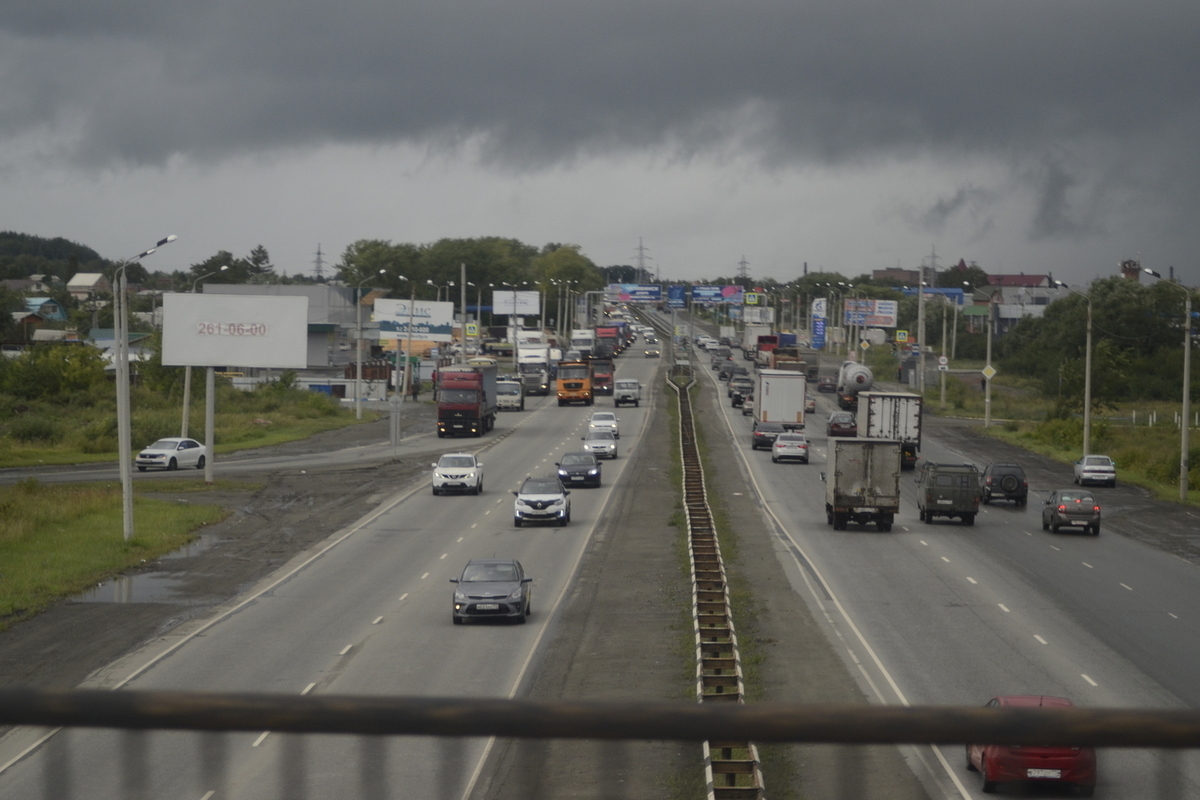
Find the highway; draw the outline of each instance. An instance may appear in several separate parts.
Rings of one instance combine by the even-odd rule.
[[[1041,503],[1053,489],[1071,487],[1070,465],[1030,470],[1031,495],[1026,509],[1007,502],[983,505],[973,528],[942,519],[929,525],[918,520],[913,472],[902,473],[902,508],[891,533],[877,533],[873,525],[834,532],[824,511],[825,419],[837,407],[831,395],[818,395],[818,412],[808,418],[807,433],[812,446],[810,464],[771,463],[768,451],[750,449],[751,418],[731,407],[713,371],[701,369],[705,391],[720,391],[723,425],[734,440],[772,521],[778,554],[799,597],[828,625],[828,633],[868,697],[877,703],[981,705],[998,694],[1046,694],[1064,696],[1083,706],[1177,708],[1200,706],[1194,666],[1200,662],[1200,586],[1194,565],[1120,534],[1123,505],[1142,502],[1133,488],[1095,489],[1107,516],[1101,536],[1041,531]],[[1097,796],[1143,799],[1160,778],[1160,754],[1137,751],[1102,751]],[[910,748],[913,767],[933,797],[982,797],[977,774],[966,771],[961,748]],[[986,440],[970,451],[946,445],[928,418],[921,456],[928,460],[985,465],[993,460]],[[1169,769],[1194,792],[1200,791],[1200,764],[1195,759],[1173,762]]]
[[[332,536],[319,552],[306,554],[212,616],[186,624],[98,673],[86,686],[112,688],[436,696],[514,697],[527,677],[611,494],[648,420],[649,403],[620,409],[619,458],[604,462],[604,487],[572,490],[572,524],[513,526],[513,494],[526,475],[551,473],[561,453],[579,449],[591,410],[613,408],[610,398],[598,398],[595,407],[559,407],[554,396],[528,399],[526,412],[501,413],[494,431],[482,438],[444,439],[444,450],[477,452],[484,465],[484,493],[479,496],[433,496],[427,482],[382,500],[376,511]],[[142,778],[149,796],[180,798],[355,797],[365,786],[390,787],[391,796],[465,797],[479,778],[490,744],[473,740],[445,748],[430,741],[399,738],[383,741],[334,736],[299,738],[267,733],[223,737],[158,732],[143,735]],[[0,752],[0,798],[42,797],[48,782],[87,797],[131,797],[120,770],[126,733],[79,730],[61,732],[42,743],[43,731],[23,730],[5,740]],[[534,578],[532,614],[527,625],[480,623],[451,625],[452,579],[471,557],[515,557]],[[651,379],[662,361],[626,356],[618,361],[618,377],[642,379],[646,392],[662,391]],[[211,764],[219,752],[226,766],[221,786]],[[29,756],[15,761],[28,747],[36,747]]]

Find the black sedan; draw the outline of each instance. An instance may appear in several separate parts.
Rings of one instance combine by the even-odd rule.
[[[786,432],[782,423],[766,422],[759,422],[755,424],[752,434],[752,449],[757,449],[761,448],[770,449],[774,443],[777,436]]]
[[[459,579],[449,579],[456,585],[453,597],[453,622],[460,625],[467,618],[497,618],[514,620],[518,623],[524,623],[531,612],[532,578],[526,576],[520,562],[514,559],[474,559],[469,561]]]
[[[584,452],[565,453],[561,461],[556,463],[559,478],[564,485],[575,485],[601,487],[602,471],[601,465],[594,453]]]

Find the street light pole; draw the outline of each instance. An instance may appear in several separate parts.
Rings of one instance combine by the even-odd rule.
[[[359,282],[356,288],[356,320],[357,324],[356,349],[355,411],[357,421],[362,419],[361,385],[362,377],[362,303],[361,288],[367,282],[374,279],[376,275],[371,275]],[[377,275],[385,274],[386,270],[380,269]]]
[[[1057,285],[1083,297],[1087,300],[1086,329],[1085,358],[1085,373],[1083,427],[1082,456],[1085,457],[1090,454],[1091,413],[1092,347],[1093,314],[1092,299],[1090,293],[1079,292],[1060,281],[1054,281]]]
[[[117,404],[119,474],[122,490],[123,541],[130,541],[134,534],[133,500],[132,493],[131,416],[129,388],[130,381],[127,313],[125,297],[126,291],[126,267],[153,253],[160,247],[177,239],[174,234],[158,241],[156,245],[121,263],[115,272],[114,319],[114,333],[116,340],[116,361],[115,365]]]
[[[189,429],[191,384],[191,364],[185,366],[181,434],[181,438],[188,438]],[[203,280],[207,278],[229,269],[229,265],[224,265],[219,269],[196,278],[193,282],[191,293],[196,293],[198,284]]]
[[[1182,399],[1181,440],[1179,498],[1181,503],[1187,503],[1190,474],[1189,457],[1191,413],[1190,394],[1190,357],[1192,304],[1191,291],[1181,285],[1169,283],[1185,293],[1184,340],[1183,386]],[[1161,280],[1162,276],[1155,271],[1144,268],[1143,271]]]

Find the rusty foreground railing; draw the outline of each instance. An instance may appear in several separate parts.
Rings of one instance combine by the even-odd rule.
[[[324,796],[311,782],[325,777],[309,763],[316,750],[305,748],[301,734],[357,734],[357,757],[343,764],[355,777],[338,795],[366,800],[396,797],[457,799],[492,790],[468,780],[465,744],[491,737],[523,741],[545,756],[555,740],[591,740],[596,750],[596,776],[577,775],[572,796],[619,799],[649,797],[647,785],[615,780],[647,742],[741,741],[845,745],[841,783],[824,796],[858,800],[889,797],[889,793],[873,794],[862,784],[858,745],[960,745],[967,742],[1036,742],[1040,744],[1169,750],[1200,749],[1200,711],[1074,708],[1066,709],[765,704],[759,705],[680,702],[580,702],[367,696],[191,693],[187,692],[0,689],[0,724],[51,728],[36,749],[46,748],[41,792],[6,792],[6,774],[0,772],[0,795],[62,800],[111,796],[128,799],[164,796],[153,788],[155,757],[145,731],[191,731],[200,733],[197,755],[208,791],[194,796],[221,800],[232,779],[221,738],[239,733],[286,734],[280,756],[281,796],[291,799]],[[55,744],[70,729],[124,730],[119,751],[120,787],[109,794],[71,763],[76,757],[71,739]],[[429,783],[417,789],[388,777],[383,765],[388,738],[437,737]],[[1177,758],[1161,758],[1158,774],[1139,796],[1161,800],[1191,798]],[[529,786],[518,780],[506,795],[529,799],[559,796],[536,785],[536,777]],[[263,796],[256,786],[249,796]]]
[[[1040,709],[999,709],[947,706],[900,706],[765,704],[731,705],[682,702],[580,702],[486,699],[318,695],[234,694],[152,691],[1,689],[0,694],[0,725],[245,732],[269,730],[275,732],[562,739],[703,741],[707,739],[743,738],[761,742],[870,744],[963,744],[967,742],[1035,741],[1043,745],[1187,749],[1200,749],[1200,711],[1084,708]]]

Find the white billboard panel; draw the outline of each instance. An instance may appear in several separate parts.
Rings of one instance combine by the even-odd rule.
[[[540,316],[540,294],[536,291],[494,290],[492,297],[493,314],[527,316]]]
[[[755,324],[775,324],[775,307],[747,306],[744,309],[744,318],[745,322]]]
[[[308,297],[255,295],[189,294],[169,293],[163,296],[163,365],[204,367],[231,366],[261,368],[307,368]]]
[[[393,299],[380,298],[374,302],[374,319],[378,325],[378,337],[386,339],[405,339],[409,337],[409,323],[411,317],[412,323],[411,338],[426,341],[452,342],[453,322],[453,302]]]

